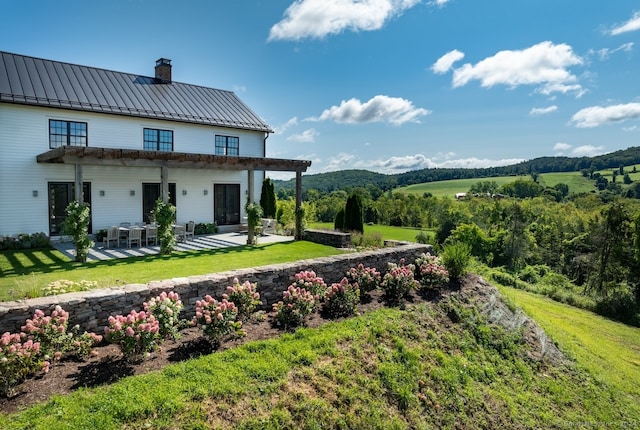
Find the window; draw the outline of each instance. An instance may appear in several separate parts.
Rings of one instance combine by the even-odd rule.
[[[152,129],[144,128],[144,140],[143,149],[152,151],[173,152],[173,131],[169,130],[164,130]]]
[[[58,120],[49,120],[50,144],[50,148],[53,149],[62,146],[70,145],[73,146],[87,146],[87,123]]]
[[[225,136],[215,135],[215,155],[239,156],[239,138],[231,136]]]

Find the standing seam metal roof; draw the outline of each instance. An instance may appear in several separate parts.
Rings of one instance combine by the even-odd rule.
[[[163,83],[155,78],[31,57],[0,51],[0,102],[16,103],[160,119],[266,132],[274,131],[232,92],[177,82]]]

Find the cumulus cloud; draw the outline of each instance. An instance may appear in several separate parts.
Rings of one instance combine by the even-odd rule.
[[[558,110],[558,108],[556,105],[552,105],[544,108],[532,108],[530,112],[528,113],[532,116],[539,116],[548,114],[554,112]]]
[[[431,68],[432,72],[439,74],[443,74],[449,71],[452,67],[454,63],[464,58],[464,53],[456,49],[454,49],[441,57],[437,60]]]
[[[323,111],[319,117],[308,118],[308,120],[315,121],[322,121],[331,120],[339,123],[352,124],[356,124],[376,122],[384,122],[396,125],[401,125],[408,122],[419,122],[420,117],[429,115],[431,111],[421,108],[415,107],[411,101],[402,98],[398,98],[382,95],[378,95],[363,103],[359,100],[355,98],[348,100],[343,100],[339,106],[333,106]]]
[[[582,109],[573,115],[569,123],[574,125],[579,128],[592,128],[607,124],[627,121],[640,118],[640,103],[629,103],[609,106],[593,106]]]
[[[315,138],[320,134],[313,128],[305,130],[301,133],[297,134],[287,137],[287,141],[293,141],[305,143],[311,143],[315,141]]]
[[[363,169],[387,174],[402,173],[407,171],[416,170],[427,168],[480,168],[502,166],[515,164],[525,161],[522,159],[508,159],[496,160],[473,158],[466,158],[456,159],[448,158],[451,154],[439,154],[434,157],[430,158],[422,154],[417,154],[391,157],[387,159],[365,160],[348,153],[341,153],[328,160],[327,164],[323,167],[316,165],[314,168],[321,172],[326,172],[349,169]]]
[[[605,149],[604,146],[583,145],[578,147],[574,148],[571,155],[578,156],[583,156],[590,157],[603,154]]]
[[[550,41],[546,41],[522,50],[508,50],[502,51],[473,65],[468,63],[454,70],[453,75],[453,88],[464,86],[473,80],[479,80],[482,87],[490,88],[496,85],[505,85],[513,88],[523,85],[538,85],[538,91],[544,94],[555,92],[573,92],[580,93],[584,90],[577,82],[577,78],[569,71],[569,67],[583,64],[583,60],[573,52],[572,47],[566,44],[554,44]]]
[[[338,34],[347,30],[356,31],[366,31],[379,30],[388,20],[400,15],[406,10],[418,4],[421,0],[297,0],[285,10],[283,19],[271,28],[268,40],[299,40],[307,38],[314,38],[321,39],[328,35]]]
[[[610,31],[610,35],[617,35],[628,32],[640,30],[640,12],[635,12],[631,19],[624,23],[620,25],[615,27]]]
[[[558,142],[558,143],[555,144],[553,148],[554,151],[565,151],[569,150],[572,146],[570,144]]]

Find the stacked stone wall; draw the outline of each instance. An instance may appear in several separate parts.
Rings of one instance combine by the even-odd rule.
[[[195,312],[195,302],[208,294],[219,299],[233,280],[256,282],[262,301],[262,309],[269,311],[273,303],[281,299],[282,293],[295,279],[295,274],[305,270],[312,270],[328,284],[339,282],[350,268],[362,264],[369,267],[374,267],[384,274],[389,262],[397,263],[402,257],[408,262],[412,262],[423,253],[431,251],[431,246],[418,244],[399,244],[398,246],[369,251],[344,253],[340,255],[217,273],[158,281],[153,281],[146,284],[132,284],[103,289],[25,300],[0,303],[0,332],[17,332],[27,319],[31,317],[37,308],[48,314],[58,305],[70,313],[70,325],[79,324],[82,330],[102,332],[110,315],[127,314],[133,309],[141,310],[144,302],[164,292],[174,291],[179,294],[184,304],[183,317],[191,318]]]

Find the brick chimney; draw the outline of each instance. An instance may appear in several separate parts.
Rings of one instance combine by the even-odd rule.
[[[155,72],[155,78],[163,83],[171,83],[172,79],[172,72],[171,59],[161,58],[156,61]]]

